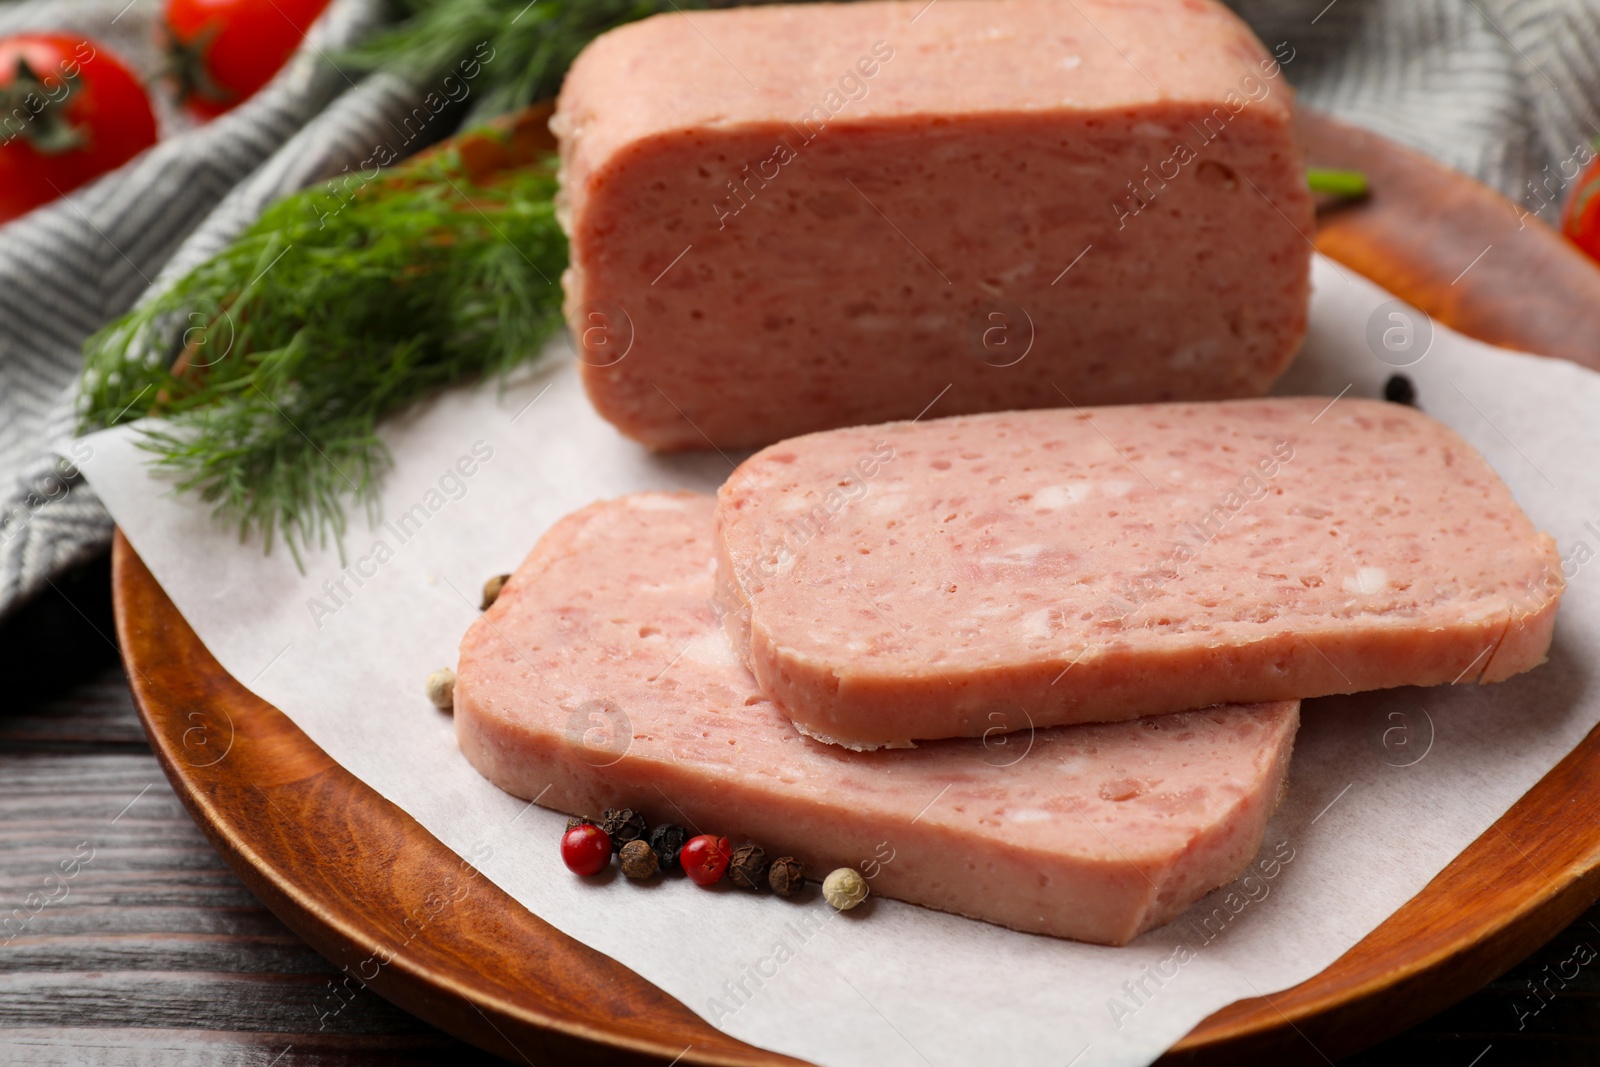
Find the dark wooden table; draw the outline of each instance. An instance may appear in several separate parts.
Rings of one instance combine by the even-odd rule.
[[[468,1064],[489,1059],[364,990],[336,1013],[329,1013],[328,984],[338,972],[270,914],[226,868],[176,800],[151,754],[133,708],[112,635],[108,565],[102,560],[76,573],[0,627],[0,1067],[13,1064],[201,1065]],[[1463,1003],[1348,1063],[1356,1067],[1420,1063],[1478,1067],[1600,1063],[1600,906],[1596,906],[1533,957]]]

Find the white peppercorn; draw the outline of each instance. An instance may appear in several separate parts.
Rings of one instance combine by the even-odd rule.
[[[442,668],[429,675],[426,681],[426,692],[429,699],[439,710],[453,710],[453,697],[456,680],[456,673],[451,668]]]
[[[826,876],[822,885],[822,894],[829,905],[840,911],[850,910],[864,901],[869,893],[867,882],[855,868],[838,868]]]

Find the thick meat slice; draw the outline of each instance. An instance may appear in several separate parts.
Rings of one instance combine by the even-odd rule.
[[[566,80],[552,125],[561,142],[563,218],[572,241],[565,303],[593,404],[624,433],[658,449],[761,446],[800,432],[914,416],[941,394],[939,414],[1058,405],[1061,390],[1082,404],[1259,396],[1286,366],[1306,327],[1313,212],[1290,126],[1291,92],[1277,62],[1239,19],[1214,0],[912,0],[766,7],[661,15],[602,35],[578,58]]]
[[[1404,685],[1499,681],[1544,661],[1563,584],[1554,540],[1536,530],[1488,464],[1452,430],[1411,408],[1357,399],[1302,398],[1006,413],[838,430],[783,442],[753,456],[722,486],[718,514],[721,588],[731,638],[762,688],[805,732],[857,748],[983,733],[994,701],[1018,704],[1040,725],[1120,720],[1218,703],[1300,698]]]
[[[638,808],[653,822],[684,823],[801,858],[816,877],[837,866],[858,866],[876,893],[1024,930],[1115,945],[1174,917],[1210,889],[1233,880],[1254,857],[1286,773],[1298,716],[1297,702],[1213,708],[1149,721],[1041,730],[997,709],[993,727],[1023,729],[986,739],[936,742],[911,750],[856,753],[806,740],[761,695],[734,656],[712,610],[712,497],[652,492],[592,505],[563,520],[548,532],[462,643],[455,697],[460,748],[500,788],[558,810],[591,816],[610,806]]]

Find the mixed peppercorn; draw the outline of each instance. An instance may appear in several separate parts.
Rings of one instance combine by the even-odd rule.
[[[1386,380],[1384,388],[1384,396],[1387,401],[1408,406],[1416,406],[1417,398],[1417,392],[1414,384],[1407,376],[1399,374],[1393,374]]]
[[[561,840],[561,857],[568,869],[581,876],[593,876],[605,870],[616,853],[622,872],[628,878],[642,881],[677,868],[699,886],[710,887],[726,877],[739,887],[757,892],[765,888],[782,897],[793,897],[807,883],[803,864],[791,855],[769,860],[764,849],[751,843],[732,848],[727,837],[708,834],[690,835],[681,827],[669,823],[650,828],[643,816],[632,809],[606,809],[599,820],[571,818]],[[823,880],[823,897],[839,911],[858,905],[868,895],[865,881],[853,868],[840,868]]]

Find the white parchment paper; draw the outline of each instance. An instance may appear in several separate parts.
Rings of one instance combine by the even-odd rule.
[[[151,476],[127,429],[97,434],[79,445],[82,467],[145,562],[225,669],[290,716],[320,746],[553,925],[620,960],[738,1038],[831,1067],[1146,1064],[1213,1010],[1237,999],[1281,990],[1323,969],[1411,897],[1600,721],[1600,691],[1590,677],[1600,638],[1600,563],[1586,563],[1600,538],[1600,377],[1568,364],[1489,348],[1436,327],[1425,357],[1408,368],[1425,410],[1453,426],[1492,461],[1536,523],[1558,539],[1570,581],[1548,665],[1497,687],[1413,689],[1307,702],[1291,773],[1291,794],[1272,822],[1255,873],[1198,905],[1189,915],[1118,950],[1026,935],[884,899],[849,915],[747,894],[703,892],[682,878],[651,887],[581,882],[561,867],[556,846],[565,818],[505,795],[478,776],[457,751],[449,718],[425,702],[421,680],[435,667],[452,664],[486,576],[513,569],[552,521],[589,501],[647,488],[713,489],[731,469],[717,452],[658,458],[619,436],[592,412],[568,363],[513,383],[455,390],[386,429],[398,465],[383,487],[383,525],[354,524],[345,568],[331,550],[307,554],[304,575],[281,548],[269,556],[212,523],[207,509]],[[1405,322],[1388,318],[1388,293],[1319,258],[1310,338],[1279,392],[1379,396],[1385,378],[1424,347],[1378,360],[1369,335],[1406,347]],[[219,757],[224,738],[196,739],[195,762]],[[307,1003],[308,1023],[329,1004]]]

